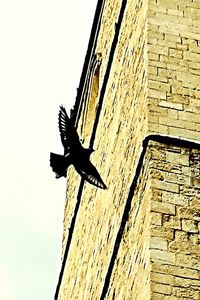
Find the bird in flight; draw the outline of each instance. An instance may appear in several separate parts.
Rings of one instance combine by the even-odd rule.
[[[101,178],[100,175],[95,167],[90,161],[90,155],[94,150],[91,148],[86,149],[81,145],[78,134],[75,128],[72,123],[71,119],[69,118],[65,109],[63,106],[60,106],[59,117],[59,128],[61,140],[64,148],[64,155],[54,154],[56,153],[50,153],[50,165],[52,169],[56,174],[56,178],[66,177],[67,168],[72,164],[76,170],[82,178],[91,184],[103,189],[107,189],[106,185]]]

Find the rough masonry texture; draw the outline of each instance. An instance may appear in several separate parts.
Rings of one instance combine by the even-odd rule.
[[[144,300],[153,299],[200,299],[200,70],[200,0],[103,0],[98,2],[87,53],[72,117],[85,147],[92,146],[96,151],[91,156],[109,190],[103,191],[83,182],[71,167],[68,173],[66,202],[64,224],[62,266],[54,299],[60,300],[77,299],[93,300],[104,299]]]

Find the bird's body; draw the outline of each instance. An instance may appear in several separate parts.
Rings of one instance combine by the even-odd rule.
[[[64,149],[64,156],[54,153],[50,153],[50,165],[52,169],[56,174],[56,178],[66,177],[67,168],[72,164],[76,170],[85,180],[94,185],[105,190],[106,186],[100,176],[98,172],[94,166],[90,161],[90,155],[94,150],[90,148],[87,149],[82,146],[79,140],[78,134],[66,112],[65,108],[61,105],[59,113],[59,127],[61,139]]]

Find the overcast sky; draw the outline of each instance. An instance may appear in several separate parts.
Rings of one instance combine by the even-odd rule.
[[[95,10],[97,1],[91,0],[80,1],[52,0],[7,0],[0,3],[0,134],[0,174],[1,178],[0,201],[0,300],[49,300],[53,299],[60,269],[61,248],[65,194],[65,179],[56,180],[49,166],[49,151],[63,153],[60,141],[58,127],[58,108],[61,103],[65,105],[68,111],[73,106],[84,60]]]

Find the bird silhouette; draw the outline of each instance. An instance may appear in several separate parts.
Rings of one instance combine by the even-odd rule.
[[[100,175],[94,165],[90,161],[90,155],[94,150],[91,148],[86,149],[81,145],[77,131],[73,125],[71,120],[68,116],[64,107],[60,105],[59,116],[59,128],[61,140],[64,148],[64,155],[54,154],[56,153],[50,153],[50,165],[52,169],[56,174],[56,178],[66,177],[67,169],[72,164],[80,176],[85,180],[91,184],[103,189],[107,188]]]

